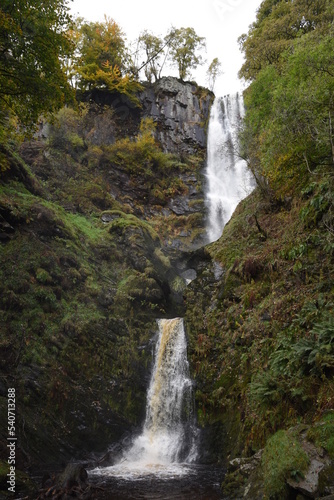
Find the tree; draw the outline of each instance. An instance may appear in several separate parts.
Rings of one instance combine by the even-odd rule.
[[[277,33],[278,19],[276,10],[280,4],[289,9],[290,28],[294,24],[299,33],[275,59],[263,61],[263,66],[255,70],[254,62],[256,57],[255,45],[247,48],[244,69],[251,70],[249,76],[252,82],[244,94],[246,109],[244,125],[240,138],[244,156],[260,185],[267,188],[278,197],[299,192],[315,174],[326,175],[332,170],[334,163],[334,139],[333,128],[334,106],[334,64],[333,60],[334,42],[332,21],[333,17],[333,3],[325,0],[314,2],[299,0],[292,2],[277,2],[265,0],[262,4],[258,14],[260,21],[266,23],[265,33]],[[250,37],[255,37],[254,27],[250,28]],[[258,30],[256,37],[263,37],[263,31]],[[305,16],[302,22],[300,14],[304,8]]]
[[[144,67],[145,76],[150,83],[152,80],[152,75],[156,82],[160,75],[162,67],[160,63],[161,57],[166,46],[166,43],[160,38],[152,34],[145,30],[139,37],[138,41],[139,47],[145,53],[146,57],[146,61],[143,62],[141,67]]]
[[[209,67],[207,71],[207,78],[210,90],[213,91],[215,86],[216,80],[222,73],[221,66],[221,64],[218,58],[214,58]]]
[[[312,31],[332,21],[334,8],[332,0],[318,0],[314,1],[308,0],[264,0],[258,9],[256,21],[251,25],[248,35],[244,34],[239,37],[239,41],[240,47],[245,56],[245,61],[239,73],[239,76],[251,81],[255,78],[261,69],[268,65],[274,65],[279,69],[284,62],[281,57],[288,50],[292,47],[295,40]]]
[[[82,19],[78,20],[76,28],[77,48],[77,53],[74,68],[77,73],[79,87],[83,90],[89,89],[96,84],[96,76],[98,72],[107,73],[116,68],[120,72],[124,71],[126,56],[125,34],[114,20],[105,16],[104,22],[86,22]]]
[[[29,126],[36,122],[42,112],[53,111],[61,107],[66,99],[71,99],[71,88],[68,82],[62,61],[71,54],[73,47],[66,32],[71,24],[71,19],[68,13],[67,0],[2,0],[0,10],[0,98],[2,119],[10,113],[14,113],[25,126]]]
[[[74,71],[76,75],[79,88],[83,91],[90,90],[94,88],[105,89],[118,92],[127,95],[138,106],[139,102],[135,94],[142,87],[133,77],[126,73],[126,65],[129,59],[126,48],[124,33],[114,20],[105,16],[104,22],[87,23],[79,20],[77,27],[77,31],[79,34],[78,52],[74,64]]]
[[[195,69],[199,65],[203,64],[204,62],[201,55],[198,55],[198,51],[205,49],[206,45],[205,38],[198,36],[193,28],[179,28],[181,29],[172,28],[171,30],[165,38],[170,47],[170,57],[173,63],[178,69],[180,79],[184,80],[191,77],[191,69]]]

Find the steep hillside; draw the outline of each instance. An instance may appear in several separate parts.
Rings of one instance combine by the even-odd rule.
[[[174,249],[191,248],[204,230],[203,195],[200,182],[204,156],[204,144],[192,139],[191,152],[164,152],[154,136],[156,126],[150,116],[131,114],[131,107],[126,117],[120,118],[112,106],[92,103],[82,105],[76,110],[67,107],[61,110],[52,124],[45,124],[35,139],[20,146],[20,151],[5,145],[1,150],[7,168],[2,175],[0,188],[1,316],[1,419],[5,422],[7,413],[7,386],[16,388],[16,434],[18,438],[17,467],[23,469],[40,464],[58,464],[73,457],[84,459],[89,452],[103,451],[127,432],[141,425],[144,417],[146,393],[152,354],[151,342],[156,332],[156,318],[180,314],[182,310],[182,292],[185,287],[183,258]],[[3,426],[1,437],[1,459],[7,464],[7,431]],[[206,106],[200,116],[203,135],[212,96],[207,94]],[[185,93],[200,91],[196,86],[185,84]],[[174,100],[182,85],[175,80]],[[23,487],[23,478],[17,488]]]
[[[333,259],[334,243],[333,234],[327,222],[328,210],[332,201],[323,197],[323,186],[321,182],[305,190],[302,198],[279,204],[265,199],[258,189],[240,204],[219,240],[207,247],[200,276],[188,286],[185,294],[187,327],[190,339],[190,360],[197,386],[196,398],[200,422],[212,428],[205,436],[211,459],[227,460],[240,455],[249,456],[266,445],[268,438],[280,429],[287,429],[302,422],[308,425],[308,438],[324,447],[333,458],[334,361],[333,282],[334,263]],[[231,498],[239,498],[238,482],[232,488]],[[277,450],[277,461],[282,452]]]

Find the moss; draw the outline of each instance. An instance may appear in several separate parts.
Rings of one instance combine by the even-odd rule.
[[[172,290],[176,293],[181,293],[185,290],[186,286],[185,280],[180,277],[176,276],[178,277],[175,277],[171,284]]]
[[[227,473],[221,486],[222,494],[226,497],[232,499],[237,499],[243,497],[243,490],[246,483],[246,477],[242,475],[240,471],[236,470],[237,471],[232,471]]]
[[[160,239],[158,234],[148,222],[142,220],[135,216],[131,214],[125,214],[124,212],[113,210],[114,211],[104,212],[104,214],[109,216],[111,220],[109,226],[109,232],[121,232],[129,228],[136,228],[141,229],[146,232],[153,241],[159,242]]]
[[[153,304],[161,301],[163,297],[162,291],[158,284],[157,284],[156,280],[142,273],[137,272],[136,274],[131,274],[120,282],[118,286],[118,291],[116,297],[125,297],[131,300],[135,299],[146,300]]]
[[[319,474],[319,479],[318,494],[322,497],[328,497],[332,496],[333,489],[334,485],[334,467],[333,463],[328,465],[321,470]]]
[[[38,268],[36,271],[36,280],[43,284],[51,283],[52,282],[52,278],[48,272],[44,269],[42,268]]]
[[[324,448],[328,453],[334,461],[334,412],[329,412],[315,425],[310,428],[308,432],[308,438],[313,441],[316,445]]]
[[[262,463],[265,495],[269,498],[284,498],[287,486],[286,480],[290,478],[295,479],[299,477],[304,477],[303,474],[306,471],[309,464],[309,459],[307,455],[303,450],[297,439],[291,433],[282,430],[273,435],[268,441],[264,450],[262,457]]]
[[[154,255],[161,263],[166,269],[170,269],[171,268],[171,264],[170,259],[166,254],[164,254],[160,248],[156,248],[154,251]]]

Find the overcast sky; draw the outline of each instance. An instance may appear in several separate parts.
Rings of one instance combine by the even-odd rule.
[[[170,27],[193,27],[198,35],[206,38],[207,50],[205,57],[207,62],[203,67],[193,71],[193,77],[199,84],[207,86],[205,74],[209,64],[216,56],[221,62],[224,73],[216,83],[215,92],[218,97],[242,89],[242,82],[236,77],[243,60],[236,39],[242,34],[248,31],[248,27],[255,19],[257,7],[261,4],[261,0],[169,0],[162,1],[154,0],[74,0],[71,4],[72,13],[83,17],[88,21],[102,21],[105,14],[114,19],[126,34],[128,44],[136,39],[140,32],[146,29],[156,35],[165,36]],[[176,74],[170,68],[164,70],[164,74]]]

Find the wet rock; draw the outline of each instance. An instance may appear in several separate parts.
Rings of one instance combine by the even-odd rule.
[[[239,470],[244,476],[248,477],[255,468],[260,464],[262,455],[262,450],[258,451],[253,457],[245,458],[236,458],[230,461],[229,464],[229,469],[233,471],[239,469]]]
[[[183,215],[189,212],[190,211],[187,199],[183,197],[180,197],[170,200],[169,204],[169,208],[177,215]]]
[[[317,498],[319,491],[319,477],[322,471],[330,464],[330,460],[322,448],[318,448],[312,443],[306,439],[307,427],[301,433],[299,439],[303,449],[308,456],[310,461],[308,469],[304,475],[304,478],[297,480],[291,478],[287,480],[288,485],[295,490],[308,497],[309,498]]]
[[[111,213],[103,213],[101,217],[101,221],[105,223],[109,223],[118,218],[120,218],[120,216],[119,214]]]
[[[196,279],[197,275],[197,273],[195,269],[188,269],[181,273],[181,277],[187,282],[185,283],[189,283],[195,279]]]
[[[75,486],[79,486],[80,488],[84,488],[87,484],[88,480],[88,476],[87,472],[84,467],[79,464],[72,464],[68,464],[63,473],[59,476],[56,484],[60,487],[69,489]]]
[[[319,476],[319,495],[322,499],[324,495],[326,499],[334,499],[334,463],[332,462],[327,465],[320,471]]]
[[[264,498],[263,493],[263,481],[260,464],[261,464],[262,450],[261,450],[252,457],[246,458],[236,458],[230,461],[229,464],[227,473],[222,484],[222,491],[225,498],[239,500],[242,498],[248,498],[254,500],[261,500]]]
[[[312,458],[307,472],[306,473],[304,478],[299,481],[297,481],[290,479],[287,481],[289,486],[305,495],[310,498],[316,498],[318,492],[319,480],[319,474],[324,468],[326,464],[322,461],[315,458]]]

